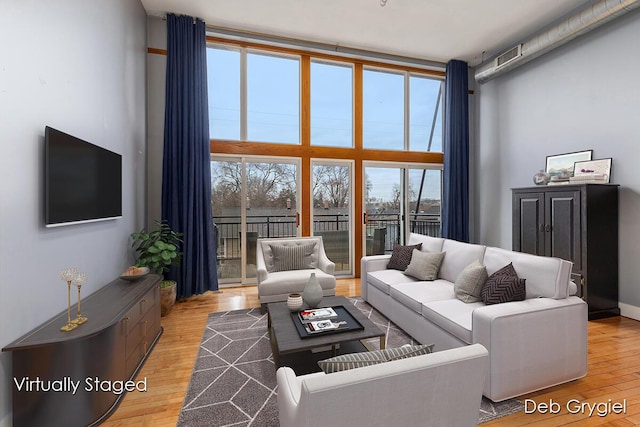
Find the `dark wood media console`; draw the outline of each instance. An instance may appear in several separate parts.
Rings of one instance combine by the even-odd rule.
[[[2,351],[12,352],[12,406],[14,426],[82,426],[99,424],[113,412],[126,393],[125,386],[129,386],[130,390],[143,391],[145,378],[132,381],[162,333],[160,321],[160,276],[152,274],[133,282],[116,279],[81,301],[82,313],[90,319],[71,332],[61,332],[59,328],[67,322],[66,310],[7,346]],[[72,319],[75,315],[75,307],[72,307]]]

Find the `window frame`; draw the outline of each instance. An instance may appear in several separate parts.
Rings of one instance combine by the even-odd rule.
[[[321,53],[294,48],[270,45],[246,40],[232,40],[221,37],[207,36],[208,45],[229,44],[243,48],[249,48],[285,54],[301,55],[301,67],[300,89],[301,97],[301,144],[280,144],[246,141],[210,139],[210,151],[212,155],[224,154],[254,156],[296,157],[301,159],[302,192],[300,206],[309,206],[312,202],[311,187],[311,159],[324,159],[353,160],[354,164],[353,200],[354,218],[354,240],[362,236],[363,228],[362,214],[363,210],[362,198],[363,186],[363,162],[374,161],[386,161],[437,165],[444,167],[444,155],[440,152],[430,152],[390,150],[364,149],[362,143],[362,75],[364,67],[379,67],[386,70],[414,73],[428,77],[444,80],[445,75],[444,71],[394,63],[385,63],[367,59]],[[312,59],[352,63],[354,67],[353,129],[354,135],[354,146],[350,148],[317,146],[310,145],[310,112],[309,108],[310,86],[310,64]],[[301,235],[308,236],[312,234],[311,214],[304,212],[301,216]],[[361,245],[354,244],[354,259],[358,259],[363,255]],[[360,263],[354,263],[354,276],[360,277]]]

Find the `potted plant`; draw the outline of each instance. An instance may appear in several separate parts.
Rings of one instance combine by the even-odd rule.
[[[143,229],[139,232],[130,234],[133,240],[132,246],[135,250],[137,254],[136,266],[141,267],[148,267],[151,272],[162,275],[169,271],[170,267],[180,265],[182,254],[179,249],[183,234],[172,230],[165,220],[161,221],[154,221],[155,227],[154,231],[148,231]],[[161,316],[167,315],[174,306],[176,298],[176,281],[164,280],[164,276],[160,284],[161,296]]]

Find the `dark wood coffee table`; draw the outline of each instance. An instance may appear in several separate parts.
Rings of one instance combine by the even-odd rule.
[[[334,355],[357,352],[368,351],[367,347],[361,343],[361,340],[378,337],[380,338],[380,348],[385,349],[385,334],[345,297],[341,296],[323,297],[320,307],[342,306],[365,328],[361,330],[350,331],[310,337],[302,339],[295,326],[290,311],[285,302],[267,303],[270,338],[276,368],[285,365],[282,358],[288,355],[294,355],[297,357],[287,359],[286,366],[297,365],[292,366],[298,375],[319,370],[315,362]],[[330,351],[320,352],[313,352],[323,348],[330,348]]]

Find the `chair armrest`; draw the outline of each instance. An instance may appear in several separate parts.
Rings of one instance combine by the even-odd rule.
[[[264,281],[268,278],[268,271],[265,269],[267,268],[258,268],[257,271],[257,283],[259,284]]]
[[[318,252],[318,268],[324,272],[328,274],[333,275],[335,271],[335,263],[330,260],[327,256],[323,249],[322,250]]]
[[[268,275],[268,271],[267,270],[263,252],[260,243],[257,243],[258,247],[256,252],[256,256],[257,282],[259,284],[267,279]]]

